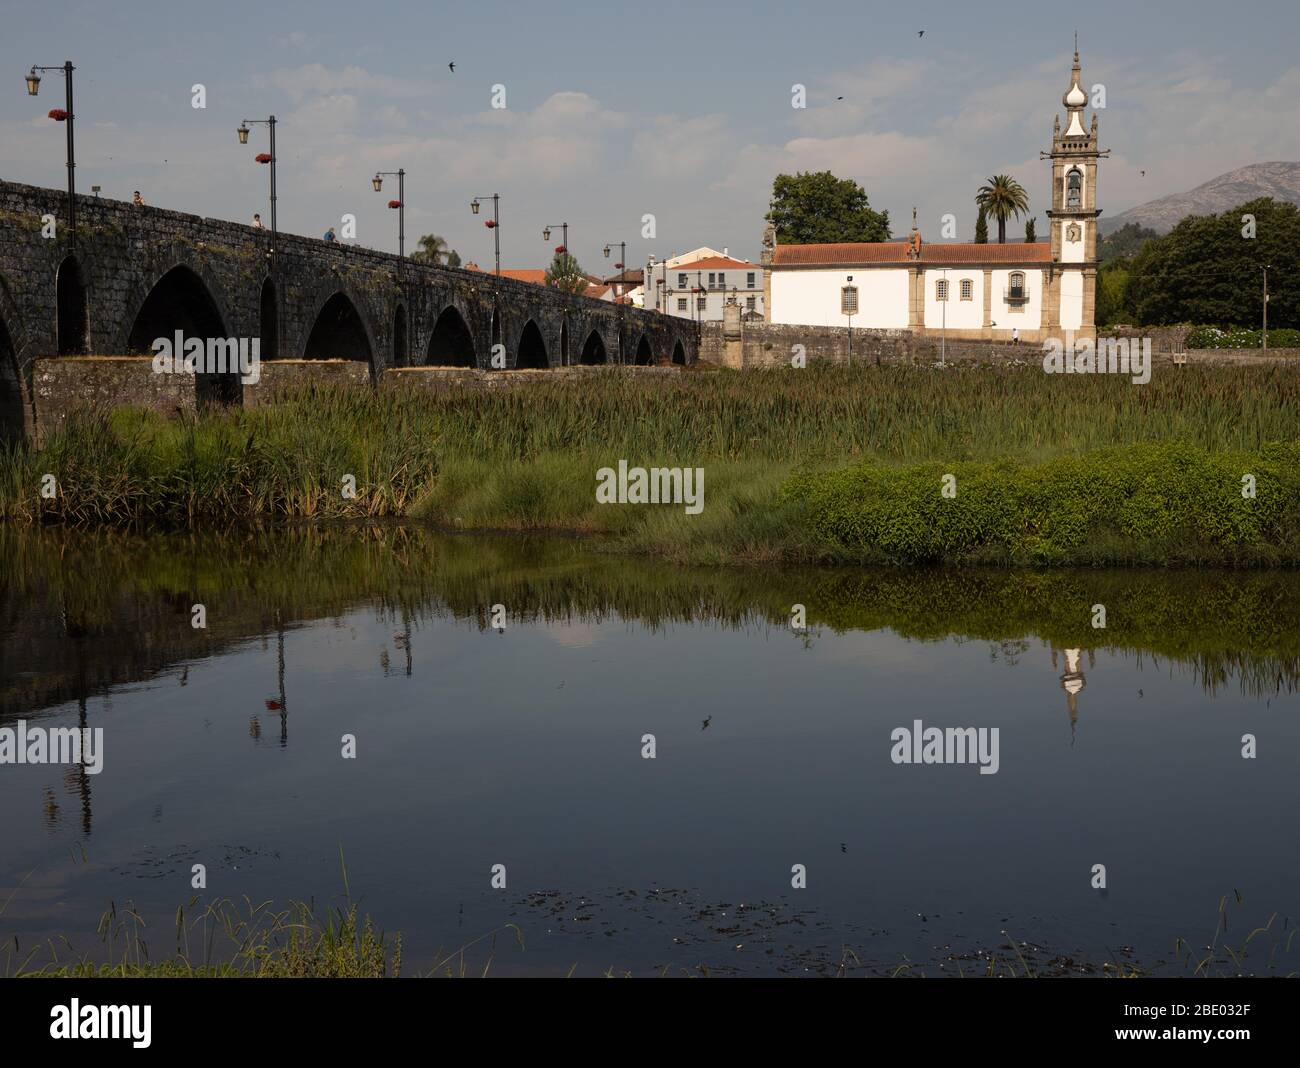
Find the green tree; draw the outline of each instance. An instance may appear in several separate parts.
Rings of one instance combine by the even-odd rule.
[[[977,244],[987,243],[988,239],[987,218],[985,210],[981,208],[978,213],[976,224],[974,240]]]
[[[1262,318],[1263,266],[1268,265],[1269,292],[1268,316],[1270,329],[1300,326],[1300,210],[1296,205],[1263,197],[1217,215],[1189,216],[1180,221],[1169,234],[1149,240],[1127,263],[1129,271],[1128,293],[1133,313],[1140,325],[1161,325],[1184,322],[1220,326],[1259,327]],[[1247,236],[1247,215],[1253,218],[1253,237]]]
[[[1098,271],[1096,285],[1095,323],[1099,326],[1112,326],[1120,324],[1133,325],[1134,316],[1128,298],[1129,268],[1124,260],[1101,265]]]
[[[459,256],[455,251],[450,249],[446,242],[440,235],[432,234],[427,234],[420,237],[415,250],[410,254],[410,258],[419,262],[436,265],[459,266],[461,261]]]
[[[889,212],[876,212],[870,208],[867,193],[856,181],[838,178],[829,171],[777,175],[774,180],[772,197],[766,219],[775,226],[778,243],[788,244],[856,242],[882,242],[890,239]]]
[[[998,221],[998,243],[1003,244],[1006,239],[1006,223],[1009,218],[1017,217],[1028,212],[1029,201],[1027,193],[1014,178],[1008,175],[995,175],[988,179],[986,184],[977,191],[976,204],[985,211],[986,215]]]
[[[1037,241],[1036,230],[1036,224],[1035,217],[1031,216],[1026,220],[1025,235],[1025,243],[1034,243]]]
[[[1098,260],[1102,263],[1131,258],[1151,239],[1159,236],[1156,231],[1146,228],[1135,222],[1130,222],[1108,235],[1098,235]]]
[[[546,284],[571,294],[581,294],[590,283],[575,257],[567,251],[556,252],[551,263],[546,271],[545,278]]]

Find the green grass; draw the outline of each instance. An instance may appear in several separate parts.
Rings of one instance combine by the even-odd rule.
[[[304,388],[269,406],[170,419],[148,412],[81,413],[37,450],[21,447],[0,451],[0,516],[17,521],[94,525],[224,525],[246,519],[349,519],[416,516],[461,529],[554,530],[606,535],[609,547],[708,563],[951,557],[857,543],[809,512],[811,496],[781,491],[791,478],[848,467],[879,472],[875,482],[856,476],[858,489],[883,492],[896,475],[904,486],[926,465],[1014,462],[1023,477],[1030,464],[1090,456],[1098,450],[1175,443],[1218,455],[1247,454],[1300,437],[1300,376],[1283,367],[1169,369],[1140,387],[1119,376],[1048,376],[1033,368],[904,367],[744,372],[698,371],[668,382],[612,372],[573,382],[545,382],[518,389],[431,395],[410,391]],[[595,471],[622,459],[634,466],[705,467],[707,507],[702,515],[688,517],[680,508],[596,505]],[[992,559],[1060,563],[1148,559],[1168,563],[1178,543],[1163,534],[1137,555],[1126,540],[1103,552],[1056,552],[1062,538],[985,554]],[[1215,539],[1198,563],[1289,562],[1294,552],[1268,543],[1265,531],[1244,554]],[[1058,479],[1049,509],[1069,511],[1076,490]],[[48,501],[39,493],[46,473],[57,479],[58,495]],[[1087,491],[1094,460],[1073,469]],[[356,497],[343,496],[345,475],[356,480]],[[1191,507],[1213,504],[1192,496]]]

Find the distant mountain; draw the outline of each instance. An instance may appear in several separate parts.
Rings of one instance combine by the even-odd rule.
[[[1250,165],[1219,176],[1189,191],[1163,197],[1135,207],[1113,216],[1103,215],[1099,221],[1099,230],[1103,235],[1111,233],[1128,223],[1134,223],[1162,234],[1168,233],[1184,216],[1221,213],[1252,199],[1266,196],[1300,205],[1300,162],[1267,162]]]

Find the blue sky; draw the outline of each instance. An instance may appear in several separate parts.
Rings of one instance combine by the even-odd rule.
[[[603,271],[602,245],[626,239],[630,263],[706,244],[756,259],[772,178],[779,170],[829,169],[860,182],[903,232],[915,203],[926,238],[938,239],[940,216],[955,213],[964,240],[974,231],[973,191],[988,174],[1009,171],[1026,185],[1042,231],[1047,165],[1039,161],[1068,83],[1073,31],[1078,28],[1085,85],[1105,84],[1108,108],[1100,113],[1101,143],[1114,151],[1100,173],[1099,202],[1109,214],[1255,161],[1300,159],[1300,8],[1294,3],[1105,3],[1005,6],[1014,16],[995,21],[990,5],[866,3],[467,3],[99,3],[7,4],[0,53],[0,177],[56,187],[64,183],[62,129],[44,116],[63,103],[62,78],[50,73],[35,101],[24,94],[22,76],[30,64],[77,64],[78,189],[126,199],[138,187],[152,204],[243,221],[266,208],[266,170],[251,159],[266,146],[262,128],[241,148],[234,133],[240,119],[277,114],[281,229],[317,235],[348,211],[358,216],[358,243],[396,252],[398,222],[368,182],[375,170],[407,169],[407,235],[438,231],[468,259],[491,264],[491,234],[467,208],[472,196],[501,192],[503,266],[543,266],[550,255],[542,224],[570,222],[570,246],[588,270]],[[808,108],[791,108],[791,85],[807,85]],[[194,83],[207,87],[207,109],[190,107]],[[656,216],[657,238],[640,238],[644,213]],[[506,109],[489,106],[495,83],[506,86]]]

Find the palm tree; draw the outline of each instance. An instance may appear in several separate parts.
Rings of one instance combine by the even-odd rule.
[[[418,240],[418,248],[412,252],[410,258],[417,261],[437,265],[449,264],[452,256],[456,255],[454,250],[450,250],[446,242],[440,235],[432,234],[425,234]],[[459,257],[455,256],[458,263]]]
[[[989,179],[985,185],[980,187],[975,198],[977,205],[998,222],[998,240],[1000,244],[1006,241],[1006,223],[1008,218],[1017,217],[1028,212],[1029,201],[1027,193],[1015,179],[1008,175],[995,175]]]

